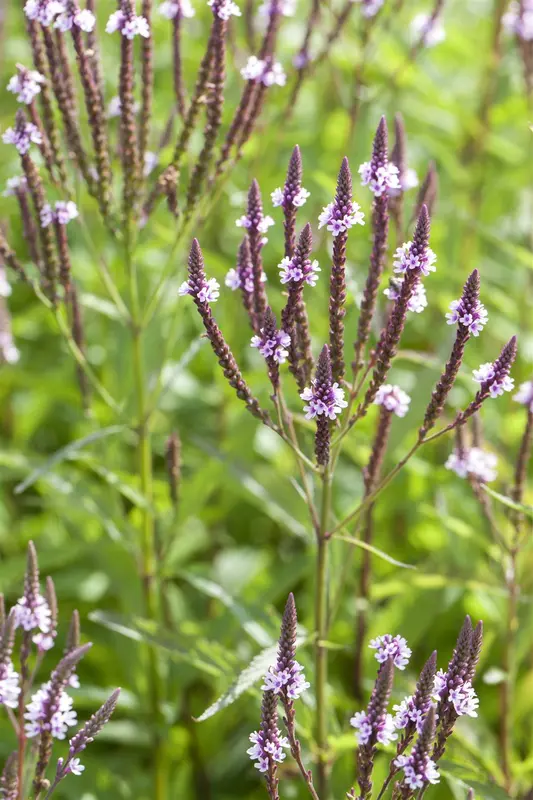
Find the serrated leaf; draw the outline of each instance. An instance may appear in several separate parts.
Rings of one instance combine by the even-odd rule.
[[[15,494],[20,494],[49,472],[56,466],[63,461],[68,459],[74,454],[93,442],[119,433],[126,429],[126,425],[114,425],[99,430],[72,442],[59,450],[46,460],[44,464],[37,468],[23,481],[16,486],[14,490]]]

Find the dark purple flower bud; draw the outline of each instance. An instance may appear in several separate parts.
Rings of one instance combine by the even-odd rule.
[[[382,116],[374,139],[372,156],[370,162],[363,163],[359,168],[359,173],[361,176],[361,182],[363,186],[368,186],[376,198],[388,193],[389,189],[396,189],[400,188],[398,176],[398,168],[388,160],[388,143],[386,118]]]
[[[378,743],[386,745],[397,738],[394,728],[392,715],[387,712],[388,705],[392,689],[394,667],[392,657],[380,667],[368,707],[366,711],[358,712],[351,718],[350,723],[357,731],[358,747],[357,757],[358,763],[358,782],[360,789],[360,800],[365,800],[372,794],[372,782],[371,777],[374,764],[375,748]]]
[[[73,610],[65,644],[64,653],[66,655],[80,646],[80,620],[78,610]]]
[[[271,193],[272,202],[275,207],[282,206],[284,214],[285,249],[284,256],[289,258],[293,257],[296,241],[295,227],[296,223],[296,216],[298,208],[304,205],[310,193],[302,187],[302,180],[303,170],[300,149],[296,144],[290,159],[285,183],[283,189],[278,188]]]
[[[257,400],[251,393],[240,371],[233,355],[213,317],[209,303],[209,299],[217,299],[210,296],[214,286],[212,278],[208,281],[205,272],[203,256],[198,242],[195,238],[192,244],[188,262],[189,272],[189,280],[182,286],[181,293],[190,294],[193,298],[200,315],[213,350],[218,359],[227,380],[235,390],[238,397],[244,401],[248,410],[265,424],[274,427],[267,412],[261,409]],[[218,297],[218,284],[215,280],[217,293]]]
[[[458,414],[457,419],[458,424],[463,424],[471,416],[478,411],[484,401],[489,397],[494,398],[514,388],[514,380],[508,375],[516,357],[517,347],[517,339],[514,335],[504,347],[494,363],[485,363],[473,372],[473,379],[481,385],[474,399],[466,409]]]
[[[291,592],[288,598],[285,608],[281,626],[280,637],[278,647],[278,656],[276,666],[271,668],[264,677],[264,684],[261,688],[265,691],[270,691],[281,697],[286,712],[292,708],[293,701],[297,699],[310,685],[305,679],[302,666],[295,660],[296,644],[297,616],[294,598]]]
[[[118,687],[110,696],[107,701],[103,704],[79,730],[70,741],[69,753],[68,758],[69,760],[80,753],[93,741],[103,728],[109,721],[116,708],[121,690]]]
[[[418,738],[409,756],[403,755],[398,756],[394,762],[396,767],[403,769],[404,777],[400,784],[400,796],[407,798],[412,797],[414,791],[421,789],[429,783],[434,784],[438,783],[440,779],[435,762],[430,758],[432,745],[435,736],[436,722],[436,715],[435,708],[431,707],[423,724]]]
[[[418,731],[419,734],[427,714],[433,704],[434,685],[437,663],[437,654],[435,650],[422,669],[414,694],[405,698],[400,704],[395,705],[393,709],[396,713],[394,720],[395,729],[403,730],[402,739],[398,749],[402,752]]]
[[[253,330],[259,330],[259,324],[255,314],[254,293],[254,277],[249,240],[247,235],[242,241],[239,247],[236,268],[228,270],[225,280],[225,284],[234,291],[238,289],[241,293],[244,307],[248,314]],[[262,283],[266,281],[266,275],[263,271],[261,278]]]
[[[442,411],[447,398],[455,382],[463,359],[464,349],[471,334],[477,336],[484,324],[487,316],[484,306],[479,301],[480,280],[478,271],[476,268],[466,281],[460,301],[452,302],[453,310],[447,317],[450,324],[458,323],[456,336],[450,357],[440,378],[432,394],[432,398],[426,410],[423,423],[419,431],[420,440],[432,428]]]
[[[318,465],[325,467],[329,460],[330,438],[330,421],[335,419],[348,404],[344,399],[344,391],[337,382],[333,382],[329,349],[328,345],[324,345],[318,360],[315,378],[310,387],[305,388],[300,397],[308,403],[304,408],[307,419],[316,419],[317,427],[315,438],[315,453]]]
[[[285,331],[277,329],[276,317],[268,305],[263,318],[263,324],[258,335],[253,336],[251,342],[251,346],[257,348],[266,361],[268,366],[269,377],[275,393],[279,390],[279,365],[285,363],[289,354],[288,349],[291,345],[291,340],[289,335]]]

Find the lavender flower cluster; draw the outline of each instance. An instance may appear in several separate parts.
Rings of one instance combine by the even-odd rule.
[[[47,578],[45,595],[41,593],[38,564],[34,546],[30,541],[23,595],[6,615],[4,611],[4,599],[0,594],[0,705],[18,712],[18,720],[12,715],[18,734],[18,748],[8,760],[3,775],[2,789],[6,797],[19,797],[19,775],[26,773],[23,764],[26,740],[35,740],[36,765],[32,757],[28,769],[33,769],[33,787],[37,797],[46,788],[49,797],[61,780],[70,774],[79,776],[85,769],[78,756],[109,720],[117,704],[120,690],[116,690],[102,707],[71,739],[68,757],[59,759],[53,783],[45,777],[52,752],[52,739],[64,740],[78,720],[68,688],[79,688],[80,683],[75,670],[79,662],[90,648],[91,644],[80,645],[79,617],[77,611],[73,614],[64,652],[49,679],[36,690],[33,684],[37,670],[30,670],[32,643],[40,657],[55,646],[58,629],[57,603],[52,578]],[[15,669],[13,660],[20,631],[19,670]],[[20,765],[20,769],[12,769],[13,764]]]

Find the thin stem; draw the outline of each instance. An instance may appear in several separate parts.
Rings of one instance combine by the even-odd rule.
[[[516,651],[518,624],[517,610],[519,590],[519,585],[517,579],[517,564],[518,550],[515,546],[511,552],[506,572],[506,583],[508,594],[506,627],[502,667],[505,674],[501,689],[501,724],[500,735],[501,761],[505,790],[511,796],[512,782],[512,762],[514,737],[513,722],[513,705],[516,659]]]
[[[311,464],[314,472],[316,472],[316,467],[300,450],[292,416],[286,407],[283,396],[280,392],[276,399],[276,403],[282,437],[291,447],[295,453],[298,467],[312,522],[315,533],[318,537],[320,528],[320,521],[314,501],[310,482],[304,467],[305,463]],[[289,432],[288,437],[284,434],[283,418],[285,421]],[[304,456],[302,460],[300,456]]]
[[[153,485],[151,440],[149,422],[147,418],[147,399],[143,352],[143,327],[140,321],[139,289],[137,271],[133,257],[131,216],[125,222],[125,256],[129,281],[132,324],[132,355],[138,424],[138,456],[141,490],[148,503],[142,511],[141,548],[142,588],[146,615],[149,620],[158,620],[158,605],[156,571],[156,544],[154,522],[152,511]],[[160,728],[161,720],[161,691],[158,659],[154,647],[148,646],[148,680],[153,731],[154,781],[154,800],[164,800],[167,796],[167,783],[166,754]]]
[[[318,751],[318,793],[326,800],[328,796],[328,766],[327,761],[328,739],[328,708],[327,687],[328,665],[328,650],[326,644],[328,632],[328,546],[329,542],[328,529],[331,507],[332,477],[327,466],[323,474],[322,501],[320,523],[317,539],[317,553],[315,583],[315,589],[316,671],[315,677],[316,689],[316,740]]]
[[[289,716],[289,710],[285,707],[286,715],[285,720],[288,740],[290,745],[291,754],[296,762],[308,789],[313,800],[321,800],[315,789],[311,771],[307,770],[303,762],[300,743],[295,734],[294,713]]]

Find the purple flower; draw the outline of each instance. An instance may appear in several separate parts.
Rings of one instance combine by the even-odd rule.
[[[400,704],[394,704],[393,709],[396,713],[394,717],[394,727],[399,730],[406,728],[411,722],[415,727],[417,732],[420,733],[427,713],[432,704],[431,703],[425,708],[421,708],[417,706],[415,701],[414,696],[408,696],[403,699]]]
[[[208,0],[208,5],[212,8],[213,14],[223,20],[227,20],[232,16],[241,16],[240,8],[237,5],[233,0]]]
[[[8,128],[4,133],[2,137],[4,143],[9,144],[14,144],[20,155],[25,155],[30,149],[31,143],[42,144],[42,135],[35,124],[28,122],[22,122],[14,127]]]
[[[21,192],[25,192],[27,189],[27,180],[25,176],[15,176],[6,180],[6,188],[3,193],[3,197],[13,196]]]
[[[398,635],[385,634],[370,641],[369,647],[376,650],[375,657],[378,663],[382,664],[392,658],[393,663],[398,669],[403,670],[408,663],[412,652],[408,646],[405,638]]]
[[[465,478],[469,475],[473,476],[485,483],[493,481],[497,478],[497,457],[493,454],[484,451],[476,446],[469,449],[454,450],[448,458],[445,464],[445,468],[455,472],[460,478]]]
[[[519,387],[517,394],[514,395],[513,400],[526,406],[529,410],[533,412],[533,381],[529,381],[521,384]]]
[[[404,392],[401,388],[395,385],[385,384],[379,388],[374,400],[374,404],[381,405],[389,411],[394,413],[400,417],[404,417],[408,410],[411,399],[408,394]],[[390,638],[390,634],[379,638],[372,641],[376,642],[380,639]],[[405,640],[400,637],[395,637],[395,639],[401,639],[405,644]],[[369,647],[377,647],[372,642]],[[410,656],[411,651],[407,648]]]
[[[505,374],[498,377],[494,364],[490,362],[486,362],[477,369],[473,371],[473,380],[478,383],[482,384],[483,388],[488,388],[490,396],[494,398],[501,395],[505,392],[513,391],[514,385],[514,380]]]
[[[285,363],[289,354],[286,348],[290,346],[291,340],[290,336],[282,330],[276,332],[275,337],[267,338],[264,332],[264,328],[261,328],[260,335],[253,336],[251,340],[251,346],[258,349],[262,356],[267,359],[271,358],[279,364]]]
[[[46,82],[43,75],[37,71],[33,70],[29,70],[19,65],[18,73],[11,78],[7,86],[7,90],[12,93],[17,95],[17,101],[28,105],[32,103],[37,94],[41,93],[41,85]]]
[[[450,305],[450,312],[446,314],[447,324],[452,325],[457,323],[467,328],[470,334],[477,337],[488,321],[488,314],[484,305],[477,300],[473,305],[467,304],[464,298],[453,301]]]
[[[191,18],[195,15],[195,11],[190,2],[190,0],[165,0],[165,2],[161,3],[158,9],[160,14],[170,20],[174,19],[178,16],[186,18]]]
[[[399,273],[406,273],[410,270],[415,269],[419,269],[423,275],[427,276],[431,272],[436,270],[434,265],[436,261],[436,256],[431,248],[426,247],[423,253],[413,252],[412,244],[414,242],[410,241],[397,248],[394,254],[394,272]]]
[[[256,226],[258,233],[266,233],[269,227],[273,226],[275,223],[271,216],[262,216]],[[254,222],[248,215],[242,215],[235,223],[237,227],[242,227],[246,229],[254,227]],[[266,243],[267,239],[262,242]]]
[[[51,627],[51,612],[48,604],[42,595],[29,592],[19,599],[15,607],[16,619],[16,625],[26,631],[30,631],[38,629],[41,633],[48,634]]]
[[[61,225],[66,225],[72,220],[78,217],[79,213],[76,204],[72,201],[58,201],[55,205],[55,210],[48,203],[43,207],[40,213],[41,226],[46,227],[55,222]]]
[[[284,70],[279,62],[272,62],[271,59],[259,59],[255,56],[250,56],[246,65],[241,70],[241,76],[246,80],[262,83],[268,87],[274,85],[284,86],[286,82],[286,76]]]
[[[459,716],[463,716],[478,717],[477,710],[479,706],[479,700],[473,687],[470,680],[463,680],[455,681],[456,685],[450,687],[450,683],[447,671],[439,670],[435,677],[434,694],[434,700],[439,701],[442,695],[448,691],[448,700],[452,703],[456,713]]]
[[[375,197],[379,197],[386,193],[390,189],[398,189],[400,186],[398,175],[398,168],[389,161],[384,164],[376,167],[372,161],[361,164],[358,171],[361,176],[361,184],[370,188]]]
[[[415,286],[407,305],[408,310],[417,313],[421,313],[428,305],[427,297],[425,288],[420,280]],[[397,279],[391,280],[389,287],[384,290],[384,294],[392,301],[397,300],[400,294],[401,286],[403,282],[403,278],[399,278]]]
[[[354,200],[347,206],[339,207],[337,203],[334,201],[324,207],[319,217],[319,229],[326,225],[328,229],[335,237],[357,224],[364,225],[364,213],[360,211],[360,207]]]
[[[421,41],[425,47],[432,47],[444,41],[446,37],[445,30],[439,18],[434,19],[430,14],[420,13],[415,16],[412,21],[410,27],[411,34],[415,40]]]
[[[266,0],[258,7],[258,13],[263,16],[270,16],[274,13],[289,17],[294,16],[296,8],[296,0]]]
[[[391,197],[395,197],[419,185],[419,181],[418,176],[415,170],[411,168],[406,168],[403,173],[399,172],[399,188],[395,189],[389,189],[389,194]]]
[[[217,302],[220,293],[219,291],[220,287],[218,281],[213,278],[205,280],[199,288],[192,285],[190,280],[183,282],[179,288],[178,293],[181,296],[189,295],[197,297],[200,302],[205,303]]]
[[[357,3],[361,5],[361,9],[362,15],[366,18],[371,18],[375,16],[384,4],[384,0],[352,0],[352,2]]]
[[[113,33],[119,31],[122,35],[131,40],[138,35],[147,38],[150,36],[150,30],[148,22],[145,17],[132,14],[126,14],[123,10],[118,10],[110,15],[105,29],[107,33]]]
[[[14,669],[13,665],[9,657],[0,664],[0,704],[10,708],[17,708],[19,696],[21,690],[19,684],[19,675]]]
[[[285,689],[288,698],[292,700],[298,699],[303,692],[310,687],[310,683],[306,681],[302,665],[293,659],[290,669],[282,669],[272,667],[264,678],[264,683],[261,687],[262,690],[271,691],[275,694],[279,694]]]
[[[284,188],[276,188],[271,194],[272,203],[274,207],[291,207],[298,208],[303,206],[306,202],[310,195],[309,191],[302,187],[295,192],[290,191],[291,187],[286,184]]]
[[[269,767],[269,761],[281,763],[285,760],[286,755],[283,751],[284,748],[289,748],[289,743],[287,738],[282,735],[277,727],[271,738],[266,738],[261,731],[255,731],[250,734],[249,738],[253,746],[246,751],[252,760],[258,760],[254,767],[263,773],[268,771]]]
[[[357,740],[359,745],[365,745],[373,738],[378,742],[384,745],[388,745],[393,741],[398,738],[395,731],[393,718],[391,714],[387,713],[381,718],[377,724],[372,724],[372,719],[367,712],[361,711],[354,714],[350,721],[351,726],[357,730]]]
[[[51,708],[51,698],[50,694],[51,682],[47,682],[32,697],[24,716],[27,721],[25,725],[25,732],[29,739],[35,737],[45,731],[49,731],[53,737],[61,740],[65,739],[69,727],[76,725],[77,721],[76,713],[73,709],[73,700],[64,690],[60,693],[58,702]]]
[[[96,19],[93,13],[88,9],[79,9],[73,13],[67,11],[59,16],[53,26],[63,32],[70,31],[74,25],[75,26],[84,32],[93,32],[96,23]]]
[[[65,11],[65,3],[60,0],[27,0],[24,7],[24,11],[28,19],[38,22],[47,28],[52,23],[57,15]]]
[[[533,40],[533,3],[529,0],[523,0],[522,4],[518,0],[514,0],[510,4],[507,12],[503,15],[502,20],[503,24],[508,31],[516,35],[520,39],[524,41],[529,41]]]
[[[404,776],[403,783],[412,790],[421,789],[426,783],[436,784],[441,780],[435,762],[427,756],[421,764],[415,757],[414,752],[410,755],[400,755],[394,761],[395,766],[404,770]]]
[[[300,397],[309,404],[304,407],[306,419],[312,419],[318,416],[324,416],[331,420],[333,420],[342,413],[342,409],[348,405],[344,398],[345,392],[336,382],[329,386],[319,386],[316,380],[313,380],[310,387],[305,388]]]
[[[70,760],[67,768],[67,772],[76,776],[80,776],[85,769],[85,765],[82,765],[79,758],[74,758]]]
[[[283,285],[290,282],[299,283],[306,283],[310,286],[314,287],[318,280],[318,274],[321,270],[317,260],[303,262],[295,256],[292,259],[288,257],[283,258],[278,267],[280,271],[280,280]]]

